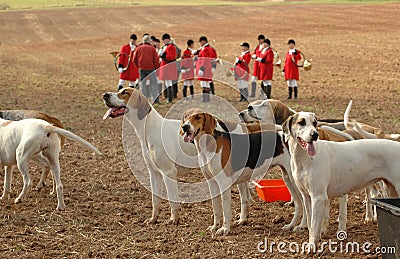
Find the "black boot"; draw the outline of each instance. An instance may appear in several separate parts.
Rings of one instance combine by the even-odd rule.
[[[214,84],[212,80],[209,85],[210,85],[209,91],[210,90],[209,92],[211,92],[211,94],[215,95],[215,93]]]
[[[243,101],[247,101],[248,97],[248,88],[244,88],[243,91],[243,97],[244,97]]]
[[[170,103],[172,103],[173,97],[173,87],[171,86],[166,89],[168,101]]]
[[[249,97],[255,97],[256,92],[257,84],[256,82],[252,82],[251,85],[251,93]]]
[[[288,95],[287,99],[291,99],[292,97],[292,87],[288,87]]]
[[[183,90],[183,96],[184,98],[187,97],[187,85],[184,85]]]
[[[265,96],[267,94],[267,90],[266,87],[262,81],[261,86],[262,92]]]
[[[173,88],[173,98],[177,99],[175,98],[177,98],[178,90],[178,83],[176,82],[177,83],[173,83],[172,90]]]
[[[298,93],[298,87],[296,87],[298,86],[294,87],[294,99],[297,99]]]
[[[271,97],[272,86],[271,85],[267,85],[266,87],[266,91],[267,99],[270,99]]]
[[[239,102],[244,101],[245,100],[244,95],[244,91],[243,90],[245,89],[239,89],[240,93],[240,97]]]
[[[164,98],[166,98],[167,100],[168,96],[167,93],[168,89],[165,84],[164,82],[164,88],[163,92]]]
[[[261,92],[260,97],[261,95],[262,97],[263,93],[264,95],[267,90],[265,88],[264,82],[261,82]]]
[[[194,89],[193,85],[191,85],[189,86],[190,92],[190,94],[193,100],[194,97]]]

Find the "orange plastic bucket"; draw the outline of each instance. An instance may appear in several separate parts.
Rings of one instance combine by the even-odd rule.
[[[291,200],[291,196],[289,191],[283,179],[262,179],[264,180],[254,181],[252,182],[255,184],[257,193],[260,199],[266,202],[283,201],[289,201]]]

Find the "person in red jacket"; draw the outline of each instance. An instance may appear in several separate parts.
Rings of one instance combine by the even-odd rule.
[[[150,43],[150,36],[146,34],[143,38],[143,43],[136,50],[134,54],[133,60],[134,64],[138,67],[140,75],[140,79],[142,86],[142,92],[147,98],[150,94],[147,89],[146,84],[146,79],[147,77],[150,81],[151,92],[155,103],[159,103],[159,95],[160,93],[157,84],[156,70],[159,66],[159,59],[158,54],[156,50]]]
[[[199,40],[201,47],[200,51],[198,53],[198,59],[196,63],[196,74],[198,75],[198,79],[202,88],[203,96],[203,102],[210,102],[210,84],[212,81],[213,74],[216,68],[216,64],[217,54],[214,48],[210,46],[206,37],[202,35]]]
[[[235,79],[237,80],[238,86],[240,93],[240,100],[238,101],[247,101],[248,95],[248,83],[250,70],[249,68],[249,64],[251,60],[251,55],[249,50],[250,46],[248,42],[244,42],[239,46],[241,46],[242,52],[240,57],[236,58],[235,65]]]
[[[139,74],[138,69],[133,62],[133,58],[134,52],[137,46],[136,44],[137,36],[133,33],[130,37],[130,42],[122,46],[119,53],[120,55],[118,59],[118,72],[120,73],[118,86],[118,90],[122,88],[124,84],[125,80],[129,81],[129,87],[138,87],[138,82]]]
[[[262,89],[265,94],[266,94],[266,98],[270,99],[271,97],[272,86],[273,68],[274,55],[273,51],[270,47],[271,43],[269,39],[265,39],[263,42],[263,48],[256,60],[260,62],[259,65],[259,80],[262,80]]]
[[[194,41],[190,39],[187,42],[187,48],[183,51],[180,64],[181,68],[182,80],[184,80],[183,93],[183,95],[184,99],[187,95],[187,89],[189,86],[191,98],[193,99],[194,95],[194,65],[193,54],[197,51],[195,50],[194,49]]]
[[[173,80],[177,80],[178,78],[177,66],[175,62],[176,60],[176,49],[175,45],[171,42],[171,38],[169,34],[166,33],[162,35],[162,42],[164,43],[163,47],[159,50],[159,55],[161,59],[159,78],[160,80],[164,80],[165,87],[167,91],[168,102],[172,102],[173,98],[173,91],[172,87],[173,83]]]
[[[252,79],[251,82],[251,92],[250,97],[255,97],[256,92],[257,88],[257,80],[259,80],[259,61],[255,60],[254,62]],[[259,56],[260,53],[263,48],[263,41],[265,40],[265,36],[263,34],[259,34],[257,39],[258,41],[258,43],[252,55],[254,58]],[[261,83],[262,85],[264,84],[262,83]]]
[[[297,64],[298,61],[301,60],[301,55],[300,51],[295,49],[295,40],[291,38],[288,42],[289,50],[286,55],[285,63],[284,68],[282,72],[282,74],[285,78],[287,82],[288,88],[288,98],[286,99],[291,99],[293,90],[294,88],[294,98],[297,99],[298,93],[298,87],[297,82],[299,79],[299,70]]]

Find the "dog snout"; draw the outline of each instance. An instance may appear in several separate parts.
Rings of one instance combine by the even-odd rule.
[[[108,100],[109,99],[111,95],[109,93],[105,93],[104,92],[103,97],[104,100]]]
[[[311,134],[311,137],[312,141],[317,141],[317,140],[319,136],[318,132],[317,131],[313,131]]]
[[[186,124],[185,124],[182,126],[182,130],[185,132],[189,131],[190,127],[190,125]]]

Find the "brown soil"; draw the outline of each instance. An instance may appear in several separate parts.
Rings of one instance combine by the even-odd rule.
[[[75,143],[68,141],[61,156],[66,212],[55,212],[56,199],[48,195],[50,188],[30,192],[28,198],[21,204],[14,205],[11,201],[0,201],[0,258],[159,258],[220,257],[241,258],[250,257],[281,258],[279,252],[262,254],[257,251],[257,244],[267,238],[271,241],[304,242],[307,238],[307,232],[293,233],[282,230],[282,226],[291,219],[293,208],[283,206],[279,202],[267,204],[255,198],[250,210],[250,224],[233,228],[229,236],[213,238],[205,229],[213,222],[210,202],[183,205],[181,223],[177,226],[166,225],[162,222],[169,218],[169,205],[163,202],[160,223],[148,226],[142,222],[151,216],[151,195],[134,177],[125,159],[121,136],[121,119],[101,121],[106,109],[102,102],[102,92],[116,89],[117,77],[110,52],[119,49],[133,32],[141,35],[146,32],[159,36],[165,32],[170,33],[182,47],[188,38],[196,39],[205,34],[223,59],[231,61],[240,53],[239,44],[244,41],[250,42],[253,48],[258,34],[265,33],[283,56],[287,48],[286,43],[289,38],[295,38],[298,46],[314,64],[310,72],[301,71],[299,100],[287,102],[293,109],[313,111],[320,117],[341,118],[349,100],[353,99],[352,117],[391,132],[400,131],[399,97],[400,91],[400,57],[397,53],[400,23],[398,16],[400,4],[380,5],[278,5],[259,7],[150,7],[78,9],[2,12],[0,16],[0,65],[1,109],[34,109],[46,112],[59,118],[67,128],[92,142],[103,152],[103,156],[95,156]],[[374,248],[379,245],[377,225],[367,225],[363,223],[365,211],[362,191],[349,196],[348,241],[372,242]],[[273,98],[285,100],[286,86],[277,69],[273,84]],[[224,96],[240,110],[246,106],[237,102],[238,96],[217,83],[217,94]],[[322,238],[335,240],[337,209],[337,202],[332,202],[330,231]],[[366,254],[333,254],[326,252],[318,255],[324,258],[366,258]],[[15,171],[12,198],[22,189],[21,175]],[[134,170],[146,171],[137,141],[137,166]],[[233,195],[233,214],[239,213],[239,198],[236,189]],[[182,170],[181,175],[190,174],[202,178],[198,170]],[[170,105],[162,104],[157,109],[164,115]],[[273,223],[277,215],[283,215],[285,222]],[[39,173],[36,168],[31,174],[37,184]],[[288,254],[284,256],[297,258],[303,255]]]

